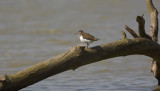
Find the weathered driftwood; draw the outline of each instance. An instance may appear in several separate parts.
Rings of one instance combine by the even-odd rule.
[[[125,28],[134,38],[140,37],[141,38],[146,38],[156,42],[158,41],[158,29],[159,31],[158,22],[158,12],[156,8],[154,6],[152,0],[146,0],[146,2],[148,7],[149,13],[150,11],[151,21],[151,26],[150,35],[146,34],[145,29],[145,18],[144,20],[143,15],[141,16],[137,16],[137,19],[136,19],[138,23],[138,26],[139,36],[133,31],[135,30],[133,30],[126,25]],[[151,72],[153,72],[153,74],[158,81],[158,85],[160,85],[160,61],[153,58],[153,61],[151,63]]]
[[[146,0],[147,6],[150,13],[151,21],[151,25],[150,36],[152,39],[152,41],[156,41],[157,43],[158,39],[158,29],[159,31],[158,22],[158,12],[156,8],[154,6],[152,0]],[[153,59],[153,61],[151,65],[151,69],[153,73],[153,74],[158,81],[158,85],[160,85],[160,61],[156,59]]]
[[[106,59],[122,56],[132,55],[136,54],[149,56],[155,60],[155,62],[152,62],[152,71],[154,75],[157,79],[160,86],[160,45],[157,43],[158,37],[157,38],[158,32],[158,20],[157,16],[158,12],[157,11],[154,7],[152,3],[152,0],[146,0],[151,16],[151,33],[149,37],[145,32],[144,25],[145,24],[142,16],[141,15],[139,20],[138,18],[139,28],[139,37],[132,29],[128,27],[126,27],[127,31],[134,37],[136,38],[132,39],[128,39],[124,31],[123,33],[123,37],[122,39],[115,42],[104,44],[90,48],[86,48],[83,46],[79,46],[73,47],[64,53],[57,56],[53,58],[39,63],[19,72],[9,75],[1,76],[0,79],[0,91],[15,91],[23,88],[33,84],[42,80],[46,78],[65,71],[70,69],[74,70],[79,67],[92,63]]]
[[[113,58],[114,57],[131,55],[135,54],[144,55],[151,57],[158,60],[160,59],[158,55],[160,55],[160,45],[157,43],[153,41],[147,39],[141,38],[137,38],[133,39],[125,39],[119,40],[115,42],[104,44],[94,47],[85,49],[85,47],[83,46],[79,46],[73,47],[69,50],[64,53],[57,56],[49,60],[44,61],[35,65],[24,70],[8,76],[4,76],[2,81],[1,82],[3,88],[5,87],[13,90],[13,89],[18,90],[25,87],[35,83],[44,79],[48,77],[62,72],[68,70],[72,69],[74,70],[79,67],[84,65],[92,63],[105,59]]]
[[[151,28],[150,35],[152,38],[152,40],[157,41],[158,41],[158,29],[159,31],[158,26],[158,12],[156,8],[154,6],[152,0],[146,0],[146,2],[148,7],[149,13],[150,11],[151,21]]]

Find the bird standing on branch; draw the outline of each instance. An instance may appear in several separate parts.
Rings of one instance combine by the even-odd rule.
[[[100,39],[96,38],[92,35],[88,33],[84,32],[82,31],[84,30],[79,30],[78,33],[80,36],[79,37],[81,42],[86,43],[88,45],[86,46],[88,49],[89,44]],[[77,34],[76,32],[75,34]]]

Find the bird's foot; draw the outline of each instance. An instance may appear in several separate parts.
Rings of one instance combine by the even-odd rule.
[[[85,46],[85,49],[89,48],[87,47],[89,46]]]
[[[76,46],[82,46],[87,47],[85,45],[79,44]]]

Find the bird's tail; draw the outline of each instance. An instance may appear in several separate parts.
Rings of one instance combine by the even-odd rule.
[[[95,38],[95,41],[97,41],[101,39]]]

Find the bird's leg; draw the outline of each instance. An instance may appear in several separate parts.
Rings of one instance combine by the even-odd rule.
[[[89,45],[90,44],[86,42],[87,46],[86,47],[87,49]]]

